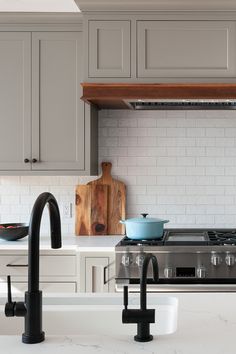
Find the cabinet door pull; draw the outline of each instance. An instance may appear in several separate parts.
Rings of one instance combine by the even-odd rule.
[[[32,159],[32,163],[37,163],[38,160],[34,158]]]
[[[6,267],[15,267],[13,268],[18,267],[28,267],[28,264],[7,264]]]
[[[109,281],[107,275],[108,265],[104,267],[103,272],[104,270],[103,275],[103,280],[105,286],[108,282]]]
[[[25,158],[24,161],[24,163],[29,163],[31,161],[27,158]]]

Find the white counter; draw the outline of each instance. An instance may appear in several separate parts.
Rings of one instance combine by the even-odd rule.
[[[236,294],[175,294],[179,299],[179,320],[178,329],[175,334],[165,336],[161,336],[148,343],[140,343],[134,342],[132,337],[128,336],[99,336],[48,336],[45,342],[35,345],[26,345],[21,343],[21,337],[11,336],[0,336],[0,345],[4,354],[23,354],[32,353],[32,349],[35,354],[47,353],[68,354],[91,354],[95,353],[106,354],[152,354],[156,353],[161,354],[235,354],[236,350],[235,337],[236,339],[236,308],[235,306]]]
[[[107,252],[114,251],[115,245],[125,236],[119,235],[110,235],[108,236],[63,236],[62,241],[62,250],[78,250],[81,252],[101,252],[99,251]],[[7,242],[0,239],[0,250],[28,250],[28,236],[20,240],[11,242]],[[50,237],[42,236],[40,240],[40,249],[47,250],[51,249],[50,242]]]

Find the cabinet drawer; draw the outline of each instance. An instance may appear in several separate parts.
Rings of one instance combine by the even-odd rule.
[[[76,291],[76,284],[75,282],[67,283],[61,283],[45,282],[41,282],[40,285],[40,289],[45,293],[75,293]],[[27,290],[28,286],[28,282],[12,282],[12,293],[15,294],[19,294],[23,293]],[[7,283],[3,282],[4,283],[0,283],[0,293],[5,294],[7,294]]]
[[[48,276],[46,277],[55,276],[76,276],[76,256],[40,256],[40,276]],[[26,256],[9,255],[5,255],[0,257],[0,276],[12,275],[13,276],[23,276],[27,277],[28,271],[27,262],[28,264],[28,257]]]

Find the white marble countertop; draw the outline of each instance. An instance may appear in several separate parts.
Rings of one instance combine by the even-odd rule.
[[[45,342],[31,346],[22,344],[20,336],[0,336],[0,346],[4,354],[25,354],[32,353],[32,349],[35,354],[49,354],[53,353],[62,354],[123,354],[198,354],[235,354],[236,316],[236,309],[235,304],[236,294],[217,294],[175,294],[179,299],[179,320],[177,332],[171,335],[156,337],[155,336],[153,342],[141,343],[134,342],[132,337],[128,336],[99,336],[47,336]]]
[[[107,252],[114,251],[115,246],[124,236],[120,235],[98,236],[68,236],[66,235],[62,237],[62,250],[77,250],[81,252],[101,252],[99,251]],[[14,242],[8,241],[0,240],[0,250],[28,250],[28,237],[24,238]],[[50,236],[42,236],[40,240],[40,249],[45,250],[51,250],[50,241]]]

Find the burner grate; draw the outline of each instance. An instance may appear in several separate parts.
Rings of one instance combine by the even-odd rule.
[[[159,239],[141,240],[135,240],[129,239],[126,235],[119,243],[118,245],[121,246],[139,246],[143,245],[148,246],[156,246],[163,245],[164,241],[164,237],[163,237]]]
[[[209,243],[212,245],[236,245],[236,230],[225,230],[227,231],[221,230],[217,230],[215,231],[208,231]]]

